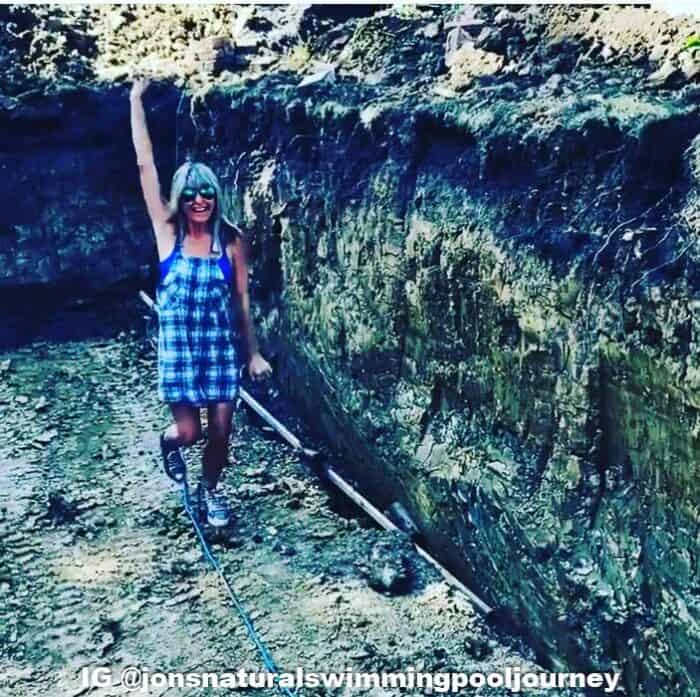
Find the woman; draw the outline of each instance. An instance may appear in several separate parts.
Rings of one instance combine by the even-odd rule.
[[[158,349],[158,385],[160,398],[170,406],[175,421],[160,437],[165,472],[179,484],[186,478],[185,464],[178,447],[192,444],[201,437],[200,407],[207,407],[208,439],[203,455],[202,477],[198,487],[200,507],[210,525],[221,527],[228,524],[230,515],[226,500],[215,490],[226,461],[234,400],[238,391],[238,361],[232,338],[231,313],[231,285],[237,302],[237,311],[248,350],[248,373],[253,380],[270,376],[270,364],[259,353],[249,310],[248,273],[244,243],[234,226],[226,223],[221,210],[221,189],[218,179],[208,167],[199,163],[185,163],[174,173],[169,203],[162,199],[142,98],[149,82],[136,80],[130,93],[132,133],[143,194],[156,239],[161,275],[157,293],[160,323]]]

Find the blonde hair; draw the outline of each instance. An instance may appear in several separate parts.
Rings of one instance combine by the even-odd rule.
[[[176,223],[177,244],[181,244],[187,231],[187,221],[180,204],[180,200],[183,190],[187,187],[198,189],[205,184],[213,187],[216,193],[216,204],[210,222],[212,237],[211,251],[215,254],[223,254],[222,233],[222,222],[237,231],[236,226],[225,217],[222,208],[223,200],[222,189],[218,178],[208,166],[198,162],[186,162],[176,170],[173,176],[169,204],[171,215],[171,221]]]

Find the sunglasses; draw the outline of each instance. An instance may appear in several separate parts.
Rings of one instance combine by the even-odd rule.
[[[197,189],[190,187],[186,187],[183,189],[180,197],[183,202],[190,203],[195,200],[198,193],[202,198],[210,200],[216,198],[216,191],[214,187],[208,184],[204,184]]]

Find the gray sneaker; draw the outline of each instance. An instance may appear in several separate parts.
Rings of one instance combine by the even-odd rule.
[[[230,521],[230,512],[228,504],[225,497],[215,489],[210,490],[200,481],[198,488],[199,504],[201,517],[206,519],[207,523],[213,527],[224,527],[228,525]]]

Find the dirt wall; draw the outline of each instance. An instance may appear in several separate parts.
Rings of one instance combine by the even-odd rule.
[[[358,95],[336,83],[303,95],[289,85],[273,82],[209,99],[208,136],[200,152],[237,184],[231,204],[253,237],[260,285],[260,321],[291,392],[323,432],[355,463],[355,475],[382,503],[399,498],[446,559],[511,620],[525,629],[546,661],[581,668],[621,668],[629,694],[695,694],[698,643],[697,568],[697,490],[696,275],[692,229],[675,221],[696,215],[691,160],[700,120],[694,106],[620,94],[600,99],[552,100],[533,113],[532,103],[498,99],[456,109],[439,102],[358,103]]]

